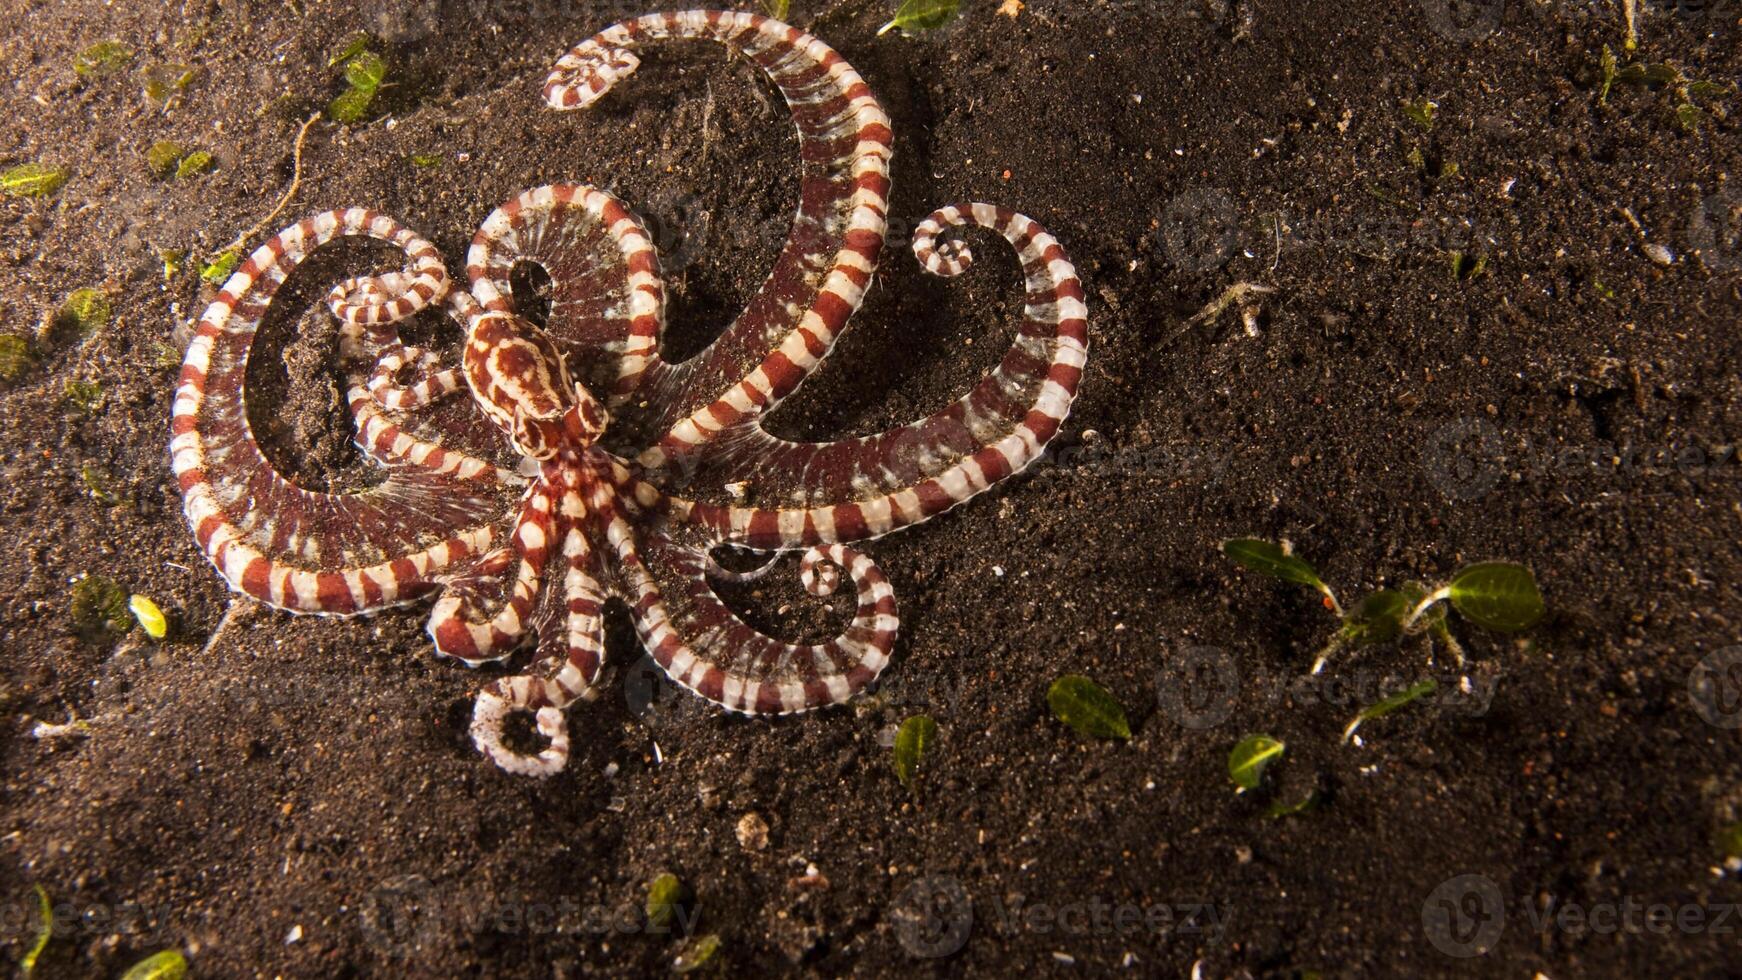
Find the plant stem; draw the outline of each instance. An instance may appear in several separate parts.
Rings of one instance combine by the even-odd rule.
[[[1415,607],[1402,623],[1402,629],[1406,631],[1434,604],[1450,597],[1451,593],[1451,586],[1443,586],[1428,595]]]
[[[1321,584],[1320,589],[1324,595],[1329,600],[1333,611],[1339,619],[1345,619],[1345,611],[1329,587]]]
[[[1328,660],[1343,644],[1343,635],[1340,630],[1325,647],[1319,653],[1310,671],[1311,675],[1319,675]]]

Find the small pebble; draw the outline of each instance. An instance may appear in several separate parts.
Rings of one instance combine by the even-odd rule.
[[[744,815],[738,822],[736,828],[736,836],[741,846],[748,850],[759,851],[767,848],[769,841],[769,828],[765,820],[757,813],[751,812]]]

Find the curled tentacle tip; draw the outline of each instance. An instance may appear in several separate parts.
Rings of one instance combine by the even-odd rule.
[[[972,266],[974,259],[972,249],[965,242],[958,240],[938,240],[932,235],[924,235],[915,239],[914,252],[928,273],[944,277],[952,277],[960,275]]]
[[[805,555],[801,562],[801,582],[809,593],[816,596],[829,596],[835,592],[839,584],[842,569],[827,552],[819,548],[811,548]]]
[[[638,57],[625,48],[605,46],[589,39],[560,60],[547,78],[543,91],[544,98],[549,106],[560,111],[583,109],[597,102],[619,81],[635,71],[640,62]]]
[[[535,754],[523,754],[508,747],[503,740],[503,727],[508,715],[526,709],[490,690],[483,690],[477,696],[470,732],[477,748],[501,768],[511,773],[539,777],[550,777],[565,768],[569,751],[566,717],[563,711],[553,707],[543,707],[535,715],[537,729],[550,743],[545,749]]]

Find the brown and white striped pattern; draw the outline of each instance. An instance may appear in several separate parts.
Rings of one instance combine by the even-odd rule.
[[[184,499],[185,514],[201,548],[232,587],[270,605],[299,612],[355,614],[414,599],[434,589],[436,575],[476,559],[493,541],[493,523],[515,478],[484,461],[413,438],[383,414],[362,384],[353,384],[350,397],[359,448],[390,471],[386,482],[355,495],[316,493],[299,488],[279,474],[263,456],[249,426],[245,403],[247,362],[254,335],[277,288],[310,251],[338,236],[369,236],[404,249],[413,263],[410,269],[356,289],[343,307],[348,323],[382,329],[440,299],[448,281],[434,247],[386,216],[359,208],[321,213],[288,227],[252,253],[224,285],[199,322],[184,361],[171,424],[173,469]]]
[[[724,43],[762,69],[788,102],[800,141],[801,203],[786,245],[764,283],[736,321],[704,351],[680,365],[653,359],[642,373],[640,399],[650,404],[645,418],[632,421],[637,429],[665,434],[639,457],[644,467],[657,470],[734,426],[752,422],[792,392],[823,359],[860,303],[876,268],[886,226],[892,134],[888,118],[859,74],[829,45],[796,28],[754,13],[700,10],[647,16],[613,26],[583,43],[559,61],[545,85],[546,101],[562,110],[589,106],[637,67],[636,49],[663,38],[699,38]]]
[[[982,204],[942,208],[917,229],[913,249],[928,273],[959,276],[973,263],[966,244],[942,237],[957,227],[987,228],[1015,247],[1027,281],[1023,323],[1004,360],[967,394],[930,417],[873,436],[816,444],[775,440],[760,427],[763,414],[797,387],[830,351],[869,286],[884,234],[890,136],[887,119],[859,75],[824,43],[789,26],[752,14],[702,11],[649,16],[610,28],[563,57],[546,86],[546,99],[561,109],[588,106],[637,67],[636,48],[662,38],[707,38],[727,43],[765,71],[790,104],[801,141],[801,206],[784,252],[744,314],[698,357],[677,365],[659,358],[666,299],[648,233],[620,200],[594,188],[558,184],[528,191],[490,214],[468,251],[469,292],[452,290],[435,248],[384,216],[357,210],[322,213],[281,232],[244,263],[200,322],[177,393],[172,451],[196,539],[234,587],[290,611],[353,614],[443,589],[428,622],[437,652],[473,667],[504,660],[531,645],[530,664],[483,686],[470,728],[476,746],[506,771],[545,777],[563,769],[570,749],[565,709],[595,692],[604,656],[603,604],[623,598],[643,644],[674,682],[733,712],[780,715],[840,703],[867,687],[887,665],[900,627],[893,591],[874,561],[847,545],[928,519],[1029,466],[1066,418],[1086,361],[1086,314],[1081,285],[1060,244],[1028,217]],[[267,464],[247,427],[243,382],[252,337],[277,288],[310,250],[339,235],[377,236],[408,253],[406,269],[348,279],[329,291],[360,448],[389,472],[382,485],[360,494],[309,494]],[[757,632],[719,598],[715,583],[758,579],[796,548],[803,587],[822,597],[851,582],[856,610],[840,635],[819,643],[792,643]],[[482,414],[523,458],[519,476],[444,444],[462,381]],[[437,303],[467,329],[459,368],[399,340],[398,324]],[[550,315],[541,326],[515,307],[509,280],[519,262],[537,262],[551,276]],[[548,746],[526,755],[504,743],[507,718],[532,712]],[[768,553],[760,568],[730,572],[713,557],[722,545]],[[719,492],[692,497],[696,475],[724,477]],[[632,459],[601,446],[607,429]]]

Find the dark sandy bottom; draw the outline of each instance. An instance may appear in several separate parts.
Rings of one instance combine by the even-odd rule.
[[[1732,88],[1742,70],[1738,5],[1642,0],[1640,53],[1624,53],[1621,3],[1557,0],[1292,3],[1246,0],[1032,0],[1014,20],[977,0],[958,24],[917,38],[875,35],[893,0],[795,0],[792,19],[841,49],[884,100],[897,134],[891,241],[873,295],[823,371],[779,413],[783,433],[818,439],[872,431],[943,405],[994,364],[1019,318],[1016,268],[993,247],[963,280],[925,277],[904,245],[913,222],[951,200],[989,201],[1034,215],[1072,252],[1092,300],[1089,371],[1055,459],[943,518],[868,546],[900,596],[903,636],[880,692],[852,706],[773,723],[728,717],[639,672],[627,618],[615,616],[603,697],[570,713],[576,748],[568,772],[545,783],[502,774],[475,752],[465,731],[479,675],[433,658],[418,608],[350,621],[259,612],[208,644],[231,600],[184,527],[165,449],[177,351],[209,293],[188,270],[165,283],[157,248],[211,252],[263,217],[289,181],[295,123],[339,91],[329,55],[360,28],[380,35],[392,69],[369,123],[311,129],[299,195],[274,228],[319,209],[358,203],[390,212],[430,237],[455,264],[488,210],[525,188],[562,179],[608,187],[648,215],[669,255],[674,348],[692,352],[739,311],[778,251],[795,198],[795,142],[773,91],[718,48],[665,48],[595,111],[565,116],[542,109],[537,88],[558,53],[631,9],[578,2],[7,3],[0,167],[37,159],[70,172],[53,198],[0,200],[0,325],[25,335],[79,286],[107,290],[115,318],[93,338],[44,338],[27,373],[0,391],[1,890],[7,958],[29,948],[36,883],[60,906],[38,976],[115,976],[147,952],[180,947],[199,976],[663,974],[683,940],[647,932],[639,912],[648,881],[669,870],[695,889],[696,931],[721,937],[715,969],[813,975],[1103,974],[1254,975],[1715,976],[1742,970],[1738,885],[1714,840],[1741,817],[1741,564],[1742,95],[1700,92],[1692,132],[1677,121],[1678,86],[1617,83],[1601,105],[1603,47]],[[1289,538],[1347,598],[1491,557],[1527,563],[1541,582],[1551,615],[1517,638],[1457,625],[1472,658],[1465,671],[1413,640],[1345,655],[1317,682],[1299,680],[1334,624],[1310,594],[1238,572],[1215,547],[1237,533]],[[348,461],[327,378],[300,352],[279,406],[280,462],[309,480]],[[88,572],[154,597],[172,618],[168,642],[75,629],[70,582]],[[1123,702],[1136,734],[1127,742],[1090,740],[1051,718],[1045,690],[1064,673],[1087,673]],[[743,607],[771,629],[829,626],[786,567]],[[1225,765],[1232,744],[1258,731],[1289,746],[1259,794],[1235,795]],[[898,784],[887,746],[894,725],[923,711],[942,727],[914,790]],[[164,138],[214,153],[214,173],[166,183],[148,175],[142,154]],[[1426,676],[1448,693],[1339,737],[1362,704]],[[140,97],[141,68],[179,61],[197,76],[166,112]],[[1239,307],[1206,324],[1187,320],[1237,281],[1274,287],[1246,326]],[[77,77],[74,54],[108,37],[134,48],[133,64],[102,78]],[[95,413],[66,405],[72,379],[102,385]],[[1277,820],[1266,809],[1317,791],[1316,809]],[[32,734],[75,713],[89,728],[55,738]],[[1430,130],[1404,110],[1424,98],[1439,106]]]

